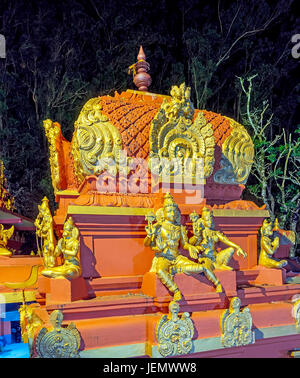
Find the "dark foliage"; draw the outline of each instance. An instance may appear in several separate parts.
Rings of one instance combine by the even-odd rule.
[[[48,149],[42,126],[42,120],[48,118],[61,123],[64,136],[70,140],[72,136],[73,125],[83,104],[91,97],[134,88],[132,77],[127,74],[128,67],[135,62],[139,47],[142,43],[151,69],[153,83],[150,90],[155,93],[168,93],[171,86],[185,81],[192,89],[192,99],[196,107],[211,110],[241,120],[244,99],[237,77],[245,77],[257,73],[259,78],[254,101],[258,104],[267,99],[274,113],[274,122],[270,130],[271,138],[284,127],[291,133],[297,122],[296,115],[299,86],[296,81],[296,71],[300,63],[291,56],[291,36],[300,32],[299,20],[296,16],[296,0],[239,0],[234,1],[182,0],[147,1],[133,0],[76,0],[56,1],[46,0],[32,1],[2,0],[0,4],[0,33],[6,37],[7,58],[0,60],[0,155],[4,162],[10,191],[14,196],[17,210],[26,216],[35,217],[38,205],[45,194],[49,197],[54,205],[48,160]]]

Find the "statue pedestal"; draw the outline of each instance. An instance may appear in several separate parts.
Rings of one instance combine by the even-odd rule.
[[[263,266],[258,265],[252,269],[257,271],[257,275],[254,281],[249,281],[249,283],[255,285],[255,284],[274,285],[279,286],[284,284],[285,283],[286,275],[286,271],[283,269],[267,268]]]
[[[88,299],[88,289],[84,278],[82,277],[77,278],[70,280],[63,278],[48,278],[41,276],[39,278],[39,292],[46,295],[46,304],[63,303],[67,303],[85,299]]]
[[[175,274],[174,280],[178,287],[184,297],[193,296],[203,294],[213,293],[217,294],[214,286],[203,274],[187,275],[183,273]],[[156,298],[163,298],[172,300],[172,295],[166,287],[161,282],[155,273],[148,272],[143,276],[142,290],[143,294]],[[215,270],[214,272],[217,278],[219,279],[224,291],[227,296],[234,296],[236,292],[236,271]]]

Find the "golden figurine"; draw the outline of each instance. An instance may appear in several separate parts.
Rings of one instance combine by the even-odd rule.
[[[12,252],[6,248],[8,241],[12,236],[14,232],[14,226],[12,226],[8,229],[4,229],[4,227],[1,223],[0,226],[0,256],[11,256],[12,254]]]
[[[42,254],[45,268],[53,268],[56,264],[56,259],[54,255],[54,252],[56,244],[56,239],[54,233],[53,224],[53,220],[49,206],[49,202],[47,197],[43,197],[42,204],[38,206],[39,213],[34,223],[36,227],[36,236],[41,238],[41,248],[38,242],[38,253]]]
[[[233,297],[230,302],[229,309],[225,310],[222,314],[220,323],[221,329],[222,334],[221,339],[222,344],[224,348],[230,347],[246,345],[251,344],[255,342],[255,338],[254,333],[252,330],[252,317],[249,309],[247,307],[240,311],[241,304],[241,300],[237,297]]]
[[[187,234],[186,228],[180,223],[181,215],[180,211],[172,196],[168,192],[164,198],[164,203],[163,207],[160,211],[161,218],[157,223],[153,224],[153,213],[146,229],[147,235],[144,241],[144,246],[150,246],[155,253],[155,267],[152,263],[152,269],[157,275],[160,280],[169,290],[174,296],[174,300],[178,301],[182,299],[182,295],[178,287],[173,278],[176,273],[195,274],[200,273],[204,273],[207,278],[216,286],[216,292],[222,292],[222,287],[219,281],[214,274],[212,270],[201,264],[195,262],[180,254],[179,249],[180,244],[184,249],[189,251],[191,258],[197,258],[198,249],[194,246],[189,244]]]
[[[261,241],[260,243],[261,247],[259,259],[259,265],[269,268],[281,268],[287,265],[287,260],[279,260],[274,257],[273,256],[279,246],[279,237],[277,236],[273,238],[274,234],[274,231],[272,222],[265,219],[262,226],[260,230],[261,234]]]
[[[45,276],[51,278],[62,278],[73,279],[79,277],[81,274],[81,268],[79,259],[77,256],[79,249],[80,242],[79,241],[79,230],[74,224],[72,217],[69,217],[67,221],[65,222],[62,237],[58,242],[54,252],[54,256],[63,256],[63,261],[62,265],[51,268],[44,269],[41,273]]]
[[[192,347],[192,339],[194,335],[194,326],[189,314],[188,312],[183,313],[181,317],[178,315],[180,310],[178,302],[172,300],[169,305],[169,315],[163,315],[157,325],[156,330],[156,335],[158,342],[159,346],[158,350],[160,354],[164,357],[180,355],[187,354],[191,351]]]
[[[199,257],[198,261],[203,264],[208,268],[212,269],[229,270],[233,270],[233,268],[228,265],[236,249],[237,255],[241,254],[244,258],[248,255],[240,247],[231,241],[222,233],[214,229],[214,223],[213,212],[207,208],[205,206],[202,211],[202,218],[197,217],[192,213],[190,217],[193,223],[193,229],[194,237],[190,239],[190,242],[194,244],[201,253]],[[218,252],[215,248],[215,243],[221,242],[230,247]]]
[[[42,320],[36,313],[33,305],[26,305],[24,301],[20,308],[19,307],[20,319],[21,335],[23,343],[28,343],[30,355],[32,358],[34,351],[34,341],[35,335],[37,331],[43,324]]]

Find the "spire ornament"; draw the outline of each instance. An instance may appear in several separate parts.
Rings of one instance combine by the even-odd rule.
[[[146,56],[145,54],[142,46],[140,46],[140,49],[137,58],[137,62],[131,66],[129,68],[128,74],[133,73],[133,81],[139,91],[147,92],[148,91],[148,87],[151,85],[152,81],[151,76],[147,73],[150,69],[150,66],[148,62],[146,62]]]

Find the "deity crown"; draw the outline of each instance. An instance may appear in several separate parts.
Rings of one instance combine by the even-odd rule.
[[[173,197],[170,193],[166,193],[164,197],[164,205],[162,206],[166,207],[169,206],[173,206],[178,208],[177,204],[176,203],[173,198]]]

